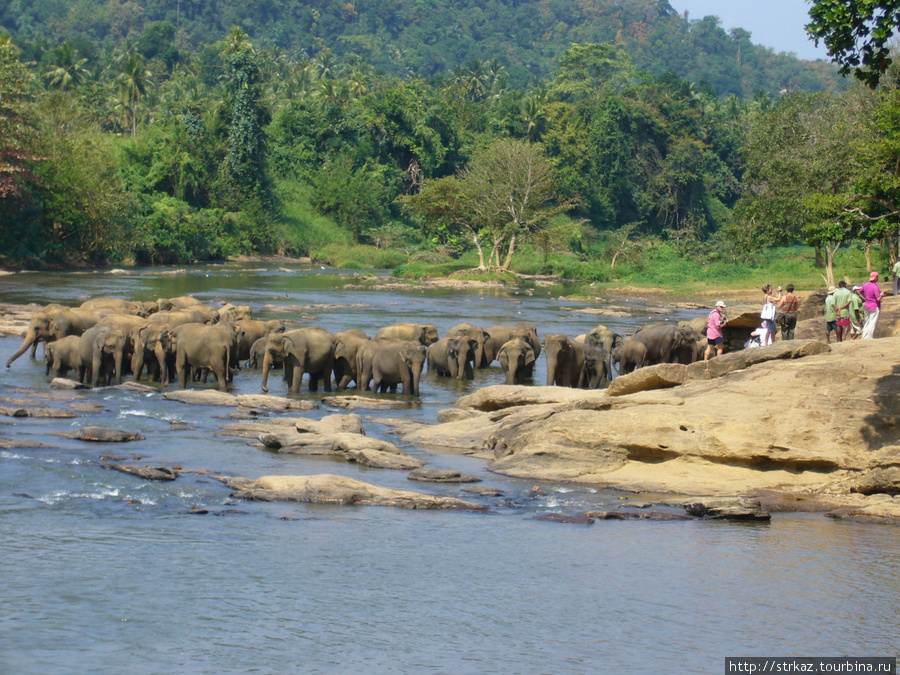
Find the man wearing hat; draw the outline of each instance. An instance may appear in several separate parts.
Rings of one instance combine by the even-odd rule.
[[[877,283],[879,274],[876,270],[870,273],[870,281],[862,286],[861,292],[864,302],[865,317],[862,332],[862,339],[873,339],[875,330],[880,313],[881,303],[884,295]]]
[[[825,303],[826,337],[826,342],[830,344],[832,332],[836,332],[837,327],[836,323],[837,317],[834,295],[837,287],[829,286],[827,292]]]
[[[724,350],[724,338],[722,330],[726,323],[724,312],[726,305],[724,301],[720,300],[716,303],[708,318],[706,334],[708,342],[703,361],[707,361],[711,358],[714,347],[717,355],[722,355]]]
[[[861,285],[854,285],[852,288],[852,295],[850,309],[851,330],[850,335],[851,340],[859,339],[861,335],[864,316],[864,301],[861,294]]]

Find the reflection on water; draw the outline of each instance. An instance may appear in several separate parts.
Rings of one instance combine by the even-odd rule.
[[[247,440],[214,436],[230,409],[183,406],[152,394],[107,390],[72,393],[50,391],[40,364],[22,358],[0,376],[0,398],[21,400],[36,390],[56,407],[74,400],[100,403],[104,410],[71,420],[0,418],[0,437],[45,444],[0,450],[0,566],[4,577],[0,615],[0,673],[319,672],[721,672],[726,655],[896,655],[900,566],[895,528],[838,523],[817,515],[779,515],[768,525],[685,522],[600,522],[588,527],[534,521],[536,513],[614,507],[631,496],[591,487],[527,483],[487,473],[479,460],[404,448],[435,466],[476,474],[505,494],[500,498],[476,498],[452,486],[415,483],[416,490],[480,500],[492,507],[490,515],[283,504],[234,503],[220,482],[190,473],[171,483],[150,483],[103,468],[103,453],[143,464],[173,464],[251,477],[281,473],[338,473],[389,487],[410,489],[404,473],[269,453],[249,445]],[[443,331],[463,319],[484,325],[523,320],[537,323],[540,331],[576,335],[596,325],[596,317],[574,311],[585,306],[535,288],[533,295],[349,290],[334,285],[346,277],[306,270],[287,272],[232,265],[205,267],[185,275],[134,274],[20,275],[0,279],[0,301],[67,302],[103,294],[144,300],[183,294],[250,305],[262,319],[265,305],[331,305],[306,321],[334,330],[357,326],[369,332],[394,321],[427,319]],[[369,435],[399,442],[379,420],[382,415],[430,422],[462,394],[503,380],[498,367],[462,385],[425,375],[419,409],[364,414]],[[98,447],[58,436],[80,426],[94,423],[143,432],[146,442]],[[258,393],[259,371],[243,371],[235,378],[235,393]],[[0,359],[9,358],[19,340],[0,339]],[[636,320],[618,317],[605,323],[628,333]]]

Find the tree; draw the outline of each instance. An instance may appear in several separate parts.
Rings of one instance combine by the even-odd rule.
[[[48,85],[64,91],[73,86],[77,86],[87,77],[88,72],[85,66],[88,58],[79,58],[79,53],[69,41],[53,49],[53,64],[47,71],[45,75],[48,80]]]
[[[132,123],[132,135],[136,134],[138,111],[139,105],[147,93],[152,84],[151,73],[146,67],[144,58],[139,54],[133,54],[122,60],[116,80],[116,84],[122,104],[129,109]]]
[[[466,232],[479,254],[479,269],[508,270],[516,249],[518,238],[544,230],[554,217],[573,208],[570,202],[559,202],[554,188],[555,172],[538,145],[510,139],[498,140],[487,149],[476,154],[468,166],[458,176],[425,183],[421,194],[406,200],[422,215]],[[484,253],[487,243],[491,248],[486,262]],[[500,261],[505,246],[505,258]]]
[[[889,41],[900,24],[900,0],[813,0],[810,12],[811,22],[805,27],[818,44],[821,39],[828,49],[828,53],[840,67],[840,73],[845,75],[851,73],[874,89],[891,62]]]
[[[30,150],[36,134],[34,124],[27,106],[34,84],[33,78],[27,67],[19,61],[19,49],[7,39],[0,38],[0,204],[5,205],[22,200],[26,196],[28,183],[33,179],[32,166],[39,158]]]

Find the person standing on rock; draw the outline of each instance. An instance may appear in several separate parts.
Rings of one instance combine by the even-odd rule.
[[[762,347],[774,342],[774,334],[776,330],[775,323],[775,318],[777,314],[776,306],[781,299],[781,286],[774,293],[770,284],[765,284],[762,288],[764,295],[764,305],[761,313],[762,325],[766,330],[766,334],[762,340]]]
[[[896,297],[900,294],[900,259],[893,265],[892,272],[893,277],[892,282],[893,295]]]
[[[852,289],[852,295],[850,309],[851,330],[850,335],[851,340],[859,339],[861,335],[864,316],[864,301],[861,294],[861,286],[855,285]]]
[[[862,339],[874,339],[874,334],[880,313],[881,304],[884,294],[877,283],[879,274],[876,270],[870,273],[870,281],[863,285],[861,291],[864,301],[865,318],[862,331]]]
[[[724,337],[722,329],[726,325],[727,321],[724,316],[725,302],[721,300],[716,302],[715,306],[708,317],[706,334],[708,343],[704,356],[704,361],[708,361],[712,355],[713,349],[716,349],[716,355],[722,355],[724,351]]]
[[[831,333],[836,331],[837,328],[836,323],[837,315],[835,309],[835,305],[834,294],[837,289],[833,286],[829,286],[825,301],[825,310],[824,315],[826,323],[826,341],[829,345],[831,341]]]
[[[782,340],[793,340],[797,319],[797,314],[799,303],[794,293],[794,285],[789,283],[786,287],[786,292],[779,302],[778,309],[782,314],[782,321],[781,326],[782,336]]]
[[[850,306],[852,302],[852,291],[847,288],[847,281],[841,280],[833,296],[836,315],[836,335],[838,343],[848,338],[851,324],[850,313]]]

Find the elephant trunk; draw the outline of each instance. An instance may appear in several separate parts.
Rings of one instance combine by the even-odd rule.
[[[457,352],[456,359],[456,379],[461,380],[466,379],[469,361],[467,353],[463,348]]]
[[[514,385],[516,382],[516,375],[518,368],[518,363],[515,361],[511,361],[507,370],[506,385]]]
[[[553,386],[555,378],[556,369],[557,365],[557,357],[555,354],[551,355],[548,351],[547,356],[547,386]]]
[[[269,371],[272,366],[272,357],[270,353],[266,351],[263,361],[263,372],[261,388],[264,393],[268,393],[268,389],[267,385],[268,375]],[[287,369],[287,364],[285,364],[285,369]]]
[[[144,366],[144,348],[139,343],[135,348],[132,358],[131,366],[133,374],[133,381],[138,382],[142,374]]]
[[[123,350],[120,348],[116,348],[113,353],[113,357],[115,366],[116,384],[118,385],[122,384],[122,380],[124,357]]]
[[[160,378],[161,386],[164,388],[168,387],[169,383],[169,376],[168,357],[165,349],[161,343],[157,342],[154,348],[154,354],[157,360],[160,372]]]
[[[31,326],[28,330],[22,344],[18,350],[11,356],[7,362],[6,367],[9,368],[13,362],[29,349],[34,344],[36,345],[37,334],[35,329]]]
[[[411,369],[411,390],[410,394],[413,396],[419,396],[419,385],[421,369],[415,367]]]
[[[490,364],[485,362],[485,356],[484,343],[481,343],[476,346],[475,353],[475,364],[477,368],[484,368],[489,366]]]

